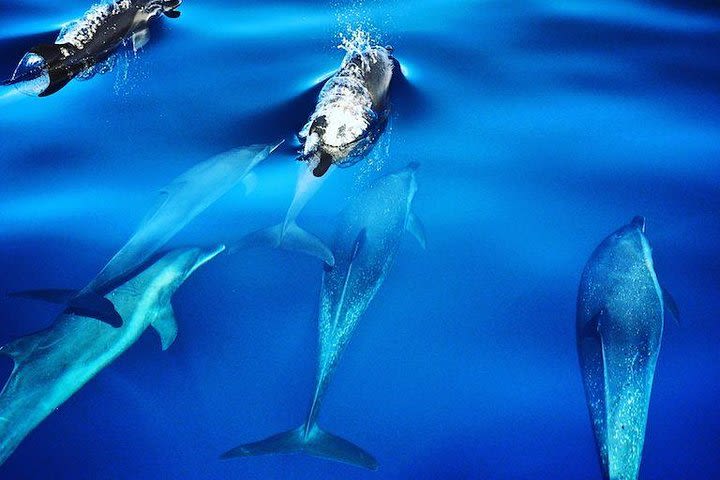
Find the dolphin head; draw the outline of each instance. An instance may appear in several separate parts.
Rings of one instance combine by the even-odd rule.
[[[209,261],[220,253],[226,248],[223,244],[212,248],[203,248],[197,247],[177,248],[166,253],[151,266],[138,275],[138,279],[143,280],[153,283],[156,287],[163,288],[168,287],[170,288],[178,286],[194,272],[198,268]],[[139,277],[146,277],[142,279]]]
[[[617,230],[604,240],[605,246],[624,255],[637,257],[638,255],[644,258],[650,258],[650,247],[645,234],[645,228],[646,222],[644,216],[636,216],[627,224]]]

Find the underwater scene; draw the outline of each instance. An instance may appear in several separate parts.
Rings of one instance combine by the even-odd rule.
[[[720,3],[693,0],[345,1],[89,0],[7,0],[0,5],[0,386],[0,479],[579,479],[720,479]]]

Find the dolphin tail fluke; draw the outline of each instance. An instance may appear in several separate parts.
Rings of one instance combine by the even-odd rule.
[[[334,266],[334,256],[330,250],[319,238],[303,229],[294,222],[289,222],[280,224],[253,232],[240,239],[230,250],[230,253],[243,249],[267,246],[307,254],[315,257],[323,261],[330,266]]]
[[[85,293],[81,293],[75,290],[65,289],[46,289],[42,290],[31,290],[15,292],[10,293],[9,296],[13,297],[40,300],[55,304],[66,305],[71,312],[97,319],[116,327],[122,326],[123,321],[111,301],[100,295],[92,292]]]
[[[304,452],[309,455],[352,465],[372,470],[377,470],[378,464],[374,457],[349,441],[320,429],[317,425],[312,425],[308,431],[304,425],[296,429],[272,436],[264,440],[236,447],[224,453],[221,457],[223,459],[271,454],[284,454]]]

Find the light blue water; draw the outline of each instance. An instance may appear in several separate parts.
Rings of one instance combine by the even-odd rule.
[[[420,161],[415,209],[429,232],[426,252],[408,236],[382,289],[366,313],[330,387],[319,421],[323,426],[370,451],[382,465],[377,473],[303,456],[260,457],[219,462],[218,455],[230,447],[297,426],[303,421],[315,381],[316,308],[322,270],[316,260],[287,252],[260,249],[217,260],[197,272],[174,298],[181,331],[176,343],[164,353],[152,331],[40,425],[0,469],[1,478],[181,478],[600,479],[575,349],[575,296],[582,266],[602,238],[637,214],[646,215],[657,275],[681,306],[683,326],[667,323],[653,390],[641,475],[645,479],[699,479],[720,477],[720,347],[720,116],[720,8],[710,2],[588,1],[476,2],[467,1],[223,3],[186,1],[181,18],[153,23],[149,45],[108,73],[85,82],[74,81],[52,97],[30,98],[5,90],[0,97],[0,293],[31,288],[84,286],[130,236],[163,185],[192,165],[235,146],[273,141],[301,128],[313,105],[299,97],[340,64],[339,34],[361,25],[383,44],[392,44],[413,89],[392,93],[394,108],[389,128],[368,161],[335,173],[299,218],[302,226],[328,240],[337,212],[375,176]],[[175,243],[229,241],[281,219],[291,199],[298,165],[286,151],[258,167],[259,185],[248,198],[238,189],[225,196],[179,236]],[[34,44],[52,42],[62,23],[84,13],[88,2],[12,1],[0,6],[0,77],[9,76],[23,53]],[[49,325],[59,308],[3,297],[0,301],[0,343]]]

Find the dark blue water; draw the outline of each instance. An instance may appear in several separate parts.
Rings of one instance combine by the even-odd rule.
[[[59,313],[59,307],[3,297],[9,291],[46,287],[83,287],[130,236],[162,186],[197,162],[236,146],[274,140],[299,129],[313,108],[302,95],[342,61],[338,35],[360,25],[382,44],[392,44],[412,87],[396,94],[389,128],[368,161],[335,173],[299,218],[305,228],[329,239],[337,212],[373,178],[417,160],[421,163],[415,209],[429,233],[425,252],[408,236],[382,289],[366,313],[328,391],[319,423],[373,453],[381,464],[378,473],[304,456],[273,456],[220,461],[218,455],[233,446],[295,427],[304,421],[315,379],[316,311],[322,269],[315,259],[281,251],[256,250],[218,259],[199,270],[174,297],[180,330],[176,343],[164,353],[152,331],[39,425],[0,469],[1,479],[255,478],[260,479],[380,478],[397,479],[597,479],[600,475],[575,348],[575,300],[582,266],[602,238],[637,214],[645,214],[658,277],[681,307],[682,326],[667,322],[652,395],[641,475],[642,479],[707,479],[720,477],[720,98],[720,8],[714,2],[584,1],[487,2],[432,0],[412,2],[185,2],[182,18],[153,23],[149,45],[136,57],[127,54],[112,73],[73,83],[52,97],[32,98],[5,91],[0,98],[0,343],[44,327]],[[258,168],[259,184],[248,198],[238,188],[208,210],[175,240],[175,244],[228,241],[281,219],[292,195],[298,165],[288,153],[273,156]],[[81,15],[90,6],[84,1],[13,0],[0,6],[0,76],[10,76],[18,59],[32,44],[52,42],[62,23]]]

